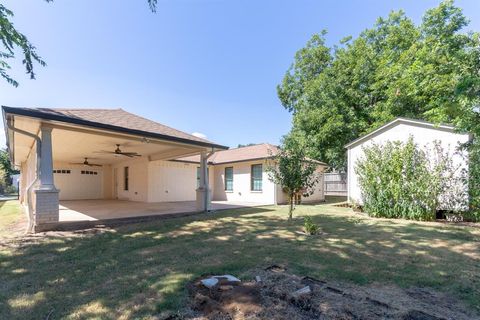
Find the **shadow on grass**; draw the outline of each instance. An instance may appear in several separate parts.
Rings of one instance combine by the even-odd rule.
[[[0,247],[0,314],[7,319],[44,319],[50,312],[55,319],[65,317],[76,319],[98,318],[117,319],[122,316],[126,319],[158,314],[166,310],[178,310],[186,304],[186,283],[201,275],[230,273],[242,277],[251,277],[249,270],[275,264],[285,264],[291,272],[323,279],[346,281],[362,284],[377,282],[402,286],[426,286],[454,295],[478,310],[480,297],[480,237],[467,228],[431,227],[414,223],[400,224],[394,222],[366,220],[332,214],[329,207],[301,206],[295,211],[296,215],[309,214],[322,229],[322,235],[310,237],[300,234],[303,219],[286,220],[286,209],[270,207],[240,209],[189,217],[124,226],[98,233],[81,232],[47,236]]]

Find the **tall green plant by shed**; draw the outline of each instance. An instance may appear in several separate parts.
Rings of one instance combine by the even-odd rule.
[[[466,180],[465,173],[462,168],[454,164],[449,154],[444,152],[437,143],[430,150],[426,151],[418,147],[411,138],[405,143],[389,141],[383,144],[373,144],[363,149],[365,155],[356,163],[356,171],[362,194],[362,198],[365,211],[370,215],[377,217],[415,219],[413,220],[434,220],[438,209],[448,209],[456,212],[467,209],[468,196],[465,186]]]

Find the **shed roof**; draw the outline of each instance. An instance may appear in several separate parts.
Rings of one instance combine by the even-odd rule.
[[[446,131],[454,133],[456,129],[452,125],[442,124],[436,124],[422,120],[412,119],[408,118],[398,117],[392,121],[382,126],[367,134],[356,139],[345,145],[345,148],[349,149],[386,131],[398,125],[403,124],[420,127],[425,127],[438,130]]]

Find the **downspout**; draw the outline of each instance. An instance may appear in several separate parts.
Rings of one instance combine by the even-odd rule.
[[[36,142],[36,167],[35,178],[31,184],[26,188],[27,197],[28,215],[28,227],[27,232],[31,232],[33,229],[33,212],[31,194],[31,190],[34,185],[38,182],[39,178],[40,169],[41,149],[41,138],[36,135],[26,131],[16,128],[12,125],[11,121],[7,121],[7,127],[14,132],[28,136],[34,138]]]
[[[277,196],[278,190],[278,184],[274,182],[273,185],[274,183],[274,205],[278,205],[278,194]],[[272,159],[273,164],[270,164],[270,166],[277,166],[277,163]],[[266,160],[267,166],[269,165],[268,163],[268,159]]]
[[[278,190],[278,186],[275,182],[274,185],[274,205],[278,205],[277,200],[278,195],[277,194]]]
[[[205,183],[204,204],[205,212],[208,212],[209,194],[209,177],[208,160],[215,152],[213,148],[212,148],[211,152],[205,155],[205,164],[206,168],[205,169],[206,173],[205,178]]]

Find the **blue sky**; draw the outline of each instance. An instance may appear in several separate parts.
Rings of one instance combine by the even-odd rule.
[[[431,0],[417,1],[377,1],[236,0],[159,0],[157,14],[150,13],[146,0],[86,0],[78,1],[56,0],[52,3],[39,0],[2,0],[3,5],[15,12],[14,24],[37,46],[39,52],[49,65],[44,68],[36,67],[37,80],[28,80],[19,62],[13,63],[12,75],[21,83],[17,89],[0,80],[0,104],[12,106],[45,107],[118,107],[187,132],[200,132],[215,142],[233,147],[240,143],[262,142],[279,143],[281,136],[290,130],[292,116],[280,105],[275,88],[292,62],[295,53],[312,35],[326,28],[328,44],[333,45],[346,36],[355,35],[374,24],[377,17],[386,15],[392,10],[402,9],[418,23],[426,9],[436,6],[439,2]],[[455,1],[471,21],[468,29],[480,31],[480,1],[476,0]],[[0,144],[4,145],[3,133]]]

